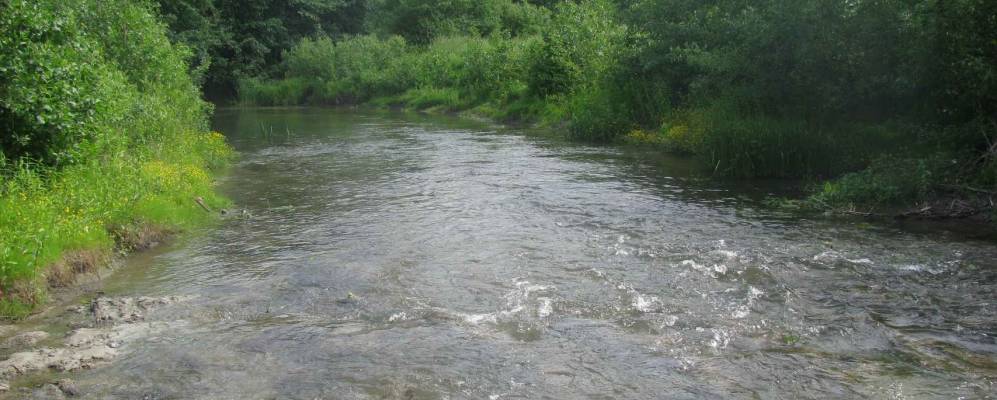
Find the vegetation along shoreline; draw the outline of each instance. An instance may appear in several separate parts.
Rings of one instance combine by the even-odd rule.
[[[172,233],[202,225],[214,218],[193,200],[199,197],[211,208],[222,208],[228,201],[215,192],[214,177],[222,171],[233,154],[220,134],[209,132],[208,119],[212,106],[204,100],[188,69],[189,50],[182,45],[171,43],[153,8],[145,3],[126,0],[61,2],[13,0],[0,4],[0,129],[6,131],[0,138],[0,280],[0,315],[9,318],[23,318],[48,297],[48,288],[73,284],[77,274],[91,272],[108,264],[115,254],[147,248]]]

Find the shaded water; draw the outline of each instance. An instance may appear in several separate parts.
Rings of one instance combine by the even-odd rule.
[[[585,146],[465,120],[329,110],[218,111],[216,125],[243,155],[223,184],[226,193],[252,216],[225,220],[218,228],[160,252],[133,260],[133,267],[107,283],[110,295],[194,295],[193,300],[150,315],[170,328],[130,345],[130,351],[108,366],[73,377],[89,396],[130,398],[471,399],[559,398],[682,399],[717,398],[993,398],[997,373],[997,247],[944,232],[911,233],[894,227],[789,215],[761,206],[770,189],[748,185],[737,187],[693,177],[689,164],[644,150]]]

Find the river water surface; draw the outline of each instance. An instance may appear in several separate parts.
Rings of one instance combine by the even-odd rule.
[[[569,144],[553,136],[453,118],[313,109],[218,111],[215,123],[242,155],[221,185],[241,212],[212,229],[158,252],[137,257],[107,283],[108,296],[191,296],[189,301],[159,310],[148,317],[170,327],[129,345],[128,351],[109,365],[74,376],[84,393],[93,398],[496,399],[813,399],[836,398],[915,399],[993,398],[997,386],[997,247],[991,242],[939,230],[919,230],[790,214],[764,205],[772,189],[756,184],[735,186],[696,177],[688,162],[655,155],[654,151]]]

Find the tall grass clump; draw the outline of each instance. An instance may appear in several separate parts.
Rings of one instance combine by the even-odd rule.
[[[207,132],[210,106],[203,101],[187,70],[188,51],[169,42],[164,27],[157,21],[146,2],[126,0],[36,1],[12,0],[0,6],[0,106],[0,220],[0,316],[20,317],[45,297],[45,287],[67,284],[74,273],[91,271],[114,248],[125,250],[150,244],[164,232],[190,228],[209,218],[194,200],[197,196],[210,207],[221,207],[226,201],[215,194],[212,175],[223,167],[231,152],[220,134]]]

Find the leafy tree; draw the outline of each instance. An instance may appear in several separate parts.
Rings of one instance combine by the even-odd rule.
[[[544,13],[533,5],[509,0],[376,0],[371,2],[371,17],[368,22],[368,31],[390,35],[399,35],[412,43],[427,44],[437,37],[469,34],[474,35],[488,35],[502,31],[516,35],[533,30],[544,17]]]
[[[204,83],[206,95],[211,99],[224,100],[234,97],[238,78],[272,74],[280,62],[282,52],[290,48],[302,38],[324,35],[335,36],[360,32],[366,11],[365,1],[358,0],[160,0],[160,10],[164,19],[170,26],[174,39],[187,44],[195,50],[196,64],[204,70]]]

